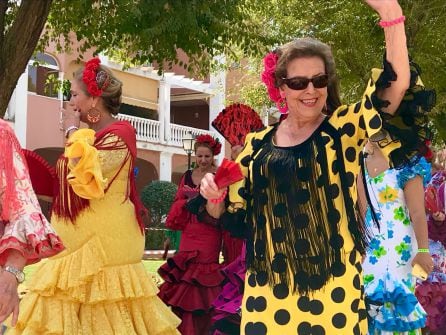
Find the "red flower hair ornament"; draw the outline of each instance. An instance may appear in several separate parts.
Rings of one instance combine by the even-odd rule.
[[[195,140],[196,146],[199,146],[199,144],[203,144],[209,147],[211,150],[214,156],[218,155],[221,151],[221,144],[218,138],[215,139],[211,136],[207,134],[203,134],[196,137]]]
[[[87,88],[88,93],[92,96],[101,96],[103,92],[108,86],[110,82],[110,78],[107,72],[100,70],[100,59],[96,57],[86,62],[85,67],[83,71],[83,75],[82,79]]]
[[[271,100],[276,103],[278,110],[283,114],[288,114],[288,107],[285,98],[281,97],[279,89],[276,85],[275,78],[275,72],[278,59],[278,55],[274,52],[270,52],[263,58],[264,69],[261,75],[261,79],[267,88],[268,94]]]

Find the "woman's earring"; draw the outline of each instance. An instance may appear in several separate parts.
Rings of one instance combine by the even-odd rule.
[[[101,118],[101,115],[99,110],[94,107],[92,107],[88,112],[86,117],[87,117],[88,122],[93,123],[93,124],[99,122]]]
[[[288,114],[288,108],[287,104],[286,99],[282,98],[280,100],[276,102],[276,105],[280,113],[284,114]]]

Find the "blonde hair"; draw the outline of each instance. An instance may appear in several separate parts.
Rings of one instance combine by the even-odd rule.
[[[106,81],[108,81],[108,83],[102,91],[101,97],[103,100],[105,108],[113,115],[118,115],[122,99],[122,82],[114,76],[113,72],[108,68],[106,66],[100,65],[97,72],[102,75],[96,77],[98,87],[101,88],[103,87]],[[90,96],[86,86],[83,79],[84,66],[76,71],[73,75],[74,79],[79,83],[82,90],[86,95]]]

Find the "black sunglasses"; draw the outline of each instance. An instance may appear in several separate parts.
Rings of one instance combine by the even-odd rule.
[[[295,90],[302,90],[307,88],[310,82],[313,84],[314,88],[323,88],[328,86],[328,76],[327,74],[323,74],[311,78],[301,77],[286,78],[282,78],[284,82],[290,89]]]

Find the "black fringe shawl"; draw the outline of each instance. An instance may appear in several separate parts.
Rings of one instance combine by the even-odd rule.
[[[279,283],[287,285],[294,292],[305,294],[321,289],[331,277],[341,276],[346,272],[342,251],[344,241],[338,230],[341,220],[346,219],[356,247],[361,252],[365,251],[368,236],[363,222],[360,218],[347,186],[352,185],[345,170],[342,147],[339,133],[325,120],[318,129],[308,140],[294,147],[285,148],[275,147],[272,142],[272,137],[277,128],[271,131],[261,140],[255,140],[247,181],[245,198],[247,202],[245,233],[247,238],[247,268],[264,279],[272,287]],[[333,139],[337,159],[333,162],[327,162],[326,145],[322,131]],[[329,178],[329,169],[335,168],[340,175],[341,185],[332,184]],[[343,197],[347,218],[342,218],[342,210],[335,207],[334,199],[339,196]],[[268,235],[273,239],[268,242]]]

